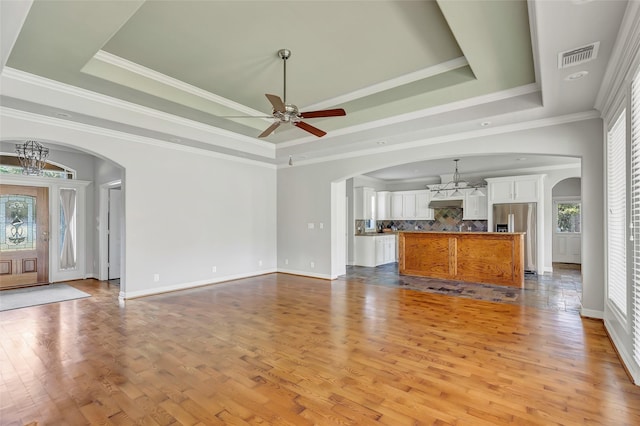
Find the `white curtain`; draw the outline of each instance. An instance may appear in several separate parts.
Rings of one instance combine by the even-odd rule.
[[[65,229],[64,233],[60,259],[60,269],[68,269],[75,268],[76,264],[76,260],[75,251],[76,247],[75,238],[75,222],[76,200],[76,189],[60,189],[60,196],[61,206],[64,215]]]

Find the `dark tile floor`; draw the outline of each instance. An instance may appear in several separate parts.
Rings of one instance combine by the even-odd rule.
[[[526,275],[524,288],[515,288],[497,285],[493,285],[399,275],[397,263],[393,263],[372,268],[356,266],[348,266],[346,275],[338,279],[357,281],[367,284],[403,288],[481,300],[535,307],[550,310],[571,312],[579,314],[581,306],[582,283],[579,265],[559,264],[553,264],[553,273],[541,275]]]

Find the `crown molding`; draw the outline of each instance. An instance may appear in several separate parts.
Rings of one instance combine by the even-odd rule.
[[[603,118],[610,118],[615,112],[616,107],[620,102],[620,98],[624,96],[624,84],[627,79],[630,78],[629,74],[640,63],[640,2],[636,1],[628,1],[627,6],[619,32],[615,42],[613,51],[595,101],[595,108],[600,111]]]
[[[66,120],[23,111],[0,106],[0,119],[4,117],[46,125],[53,126],[67,130],[72,130],[112,138],[149,145],[171,150],[192,153],[200,155],[268,168],[271,169],[277,169],[276,165],[233,155],[225,154],[177,144],[158,139],[135,135],[129,133]],[[2,140],[8,140],[19,139],[17,136],[5,135],[7,130],[3,129]],[[82,151],[82,147],[77,147],[78,151]]]
[[[93,60],[111,65],[120,69],[157,82],[163,85],[171,87],[179,91],[193,95],[222,106],[251,116],[265,116],[264,111],[259,111],[197,87],[153,70],[102,50],[99,50],[92,59]],[[155,97],[160,95],[152,93]]]
[[[275,148],[273,144],[256,138],[242,135],[206,124],[153,109],[70,85],[14,69],[6,66],[1,73],[3,92],[9,96],[56,108],[69,109],[51,104],[52,97],[41,92],[49,90],[61,96],[73,97],[96,104],[96,110],[101,112],[101,116],[84,110],[76,112],[100,119],[109,120],[135,126],[135,124],[126,123],[116,118],[104,117],[104,108],[99,105],[112,107],[128,116],[129,113],[140,114],[147,118],[157,119],[171,124],[180,126],[228,139],[228,143],[219,145],[229,149],[239,149],[232,141],[237,141],[262,150],[267,150],[267,158],[273,158],[275,154]],[[34,89],[38,99],[27,99],[7,93],[7,87],[16,83],[26,84],[28,88]],[[255,155],[266,156],[262,153],[247,152]],[[184,137],[177,133],[176,137]],[[209,139],[205,143],[212,144]],[[26,89],[20,87],[21,91]]]
[[[527,85],[492,93],[442,105],[431,107],[421,110],[395,116],[349,127],[332,131],[330,137],[337,137],[405,122],[439,114],[451,112],[520,96],[525,95],[539,91],[539,86],[536,82]],[[317,139],[305,136],[293,141],[278,143],[275,150],[278,150],[304,144]]]
[[[501,134],[559,125],[588,120],[601,118],[599,112],[594,110],[584,112],[520,122],[512,124],[490,128],[486,128],[465,132],[431,138],[420,139],[392,145],[386,145],[382,147],[365,149],[342,154],[334,154],[306,160],[298,161],[296,164],[301,166],[321,163],[389,152],[399,151],[414,148],[458,141]]]
[[[311,110],[322,109],[331,107],[378,93],[384,91],[441,74],[469,65],[467,59],[463,56],[426,68],[410,73],[353,91],[337,97],[313,104],[304,106],[301,110]]]

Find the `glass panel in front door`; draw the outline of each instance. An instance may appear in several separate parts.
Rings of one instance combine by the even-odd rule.
[[[37,245],[36,204],[36,197],[25,195],[0,195],[0,223],[2,223],[4,230],[0,235],[0,251],[7,252],[25,250],[35,250]]]

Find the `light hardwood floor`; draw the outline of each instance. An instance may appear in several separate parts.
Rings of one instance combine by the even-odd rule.
[[[623,369],[599,320],[581,319],[576,313],[551,311],[347,281],[327,281],[280,274],[273,274],[197,289],[132,300],[120,307],[116,300],[118,288],[92,279],[71,284],[93,295],[89,298],[0,313],[0,425],[79,425],[88,424],[195,425],[240,424],[307,425],[379,424],[396,425],[421,424],[557,424],[640,425],[640,388],[633,385]]]

